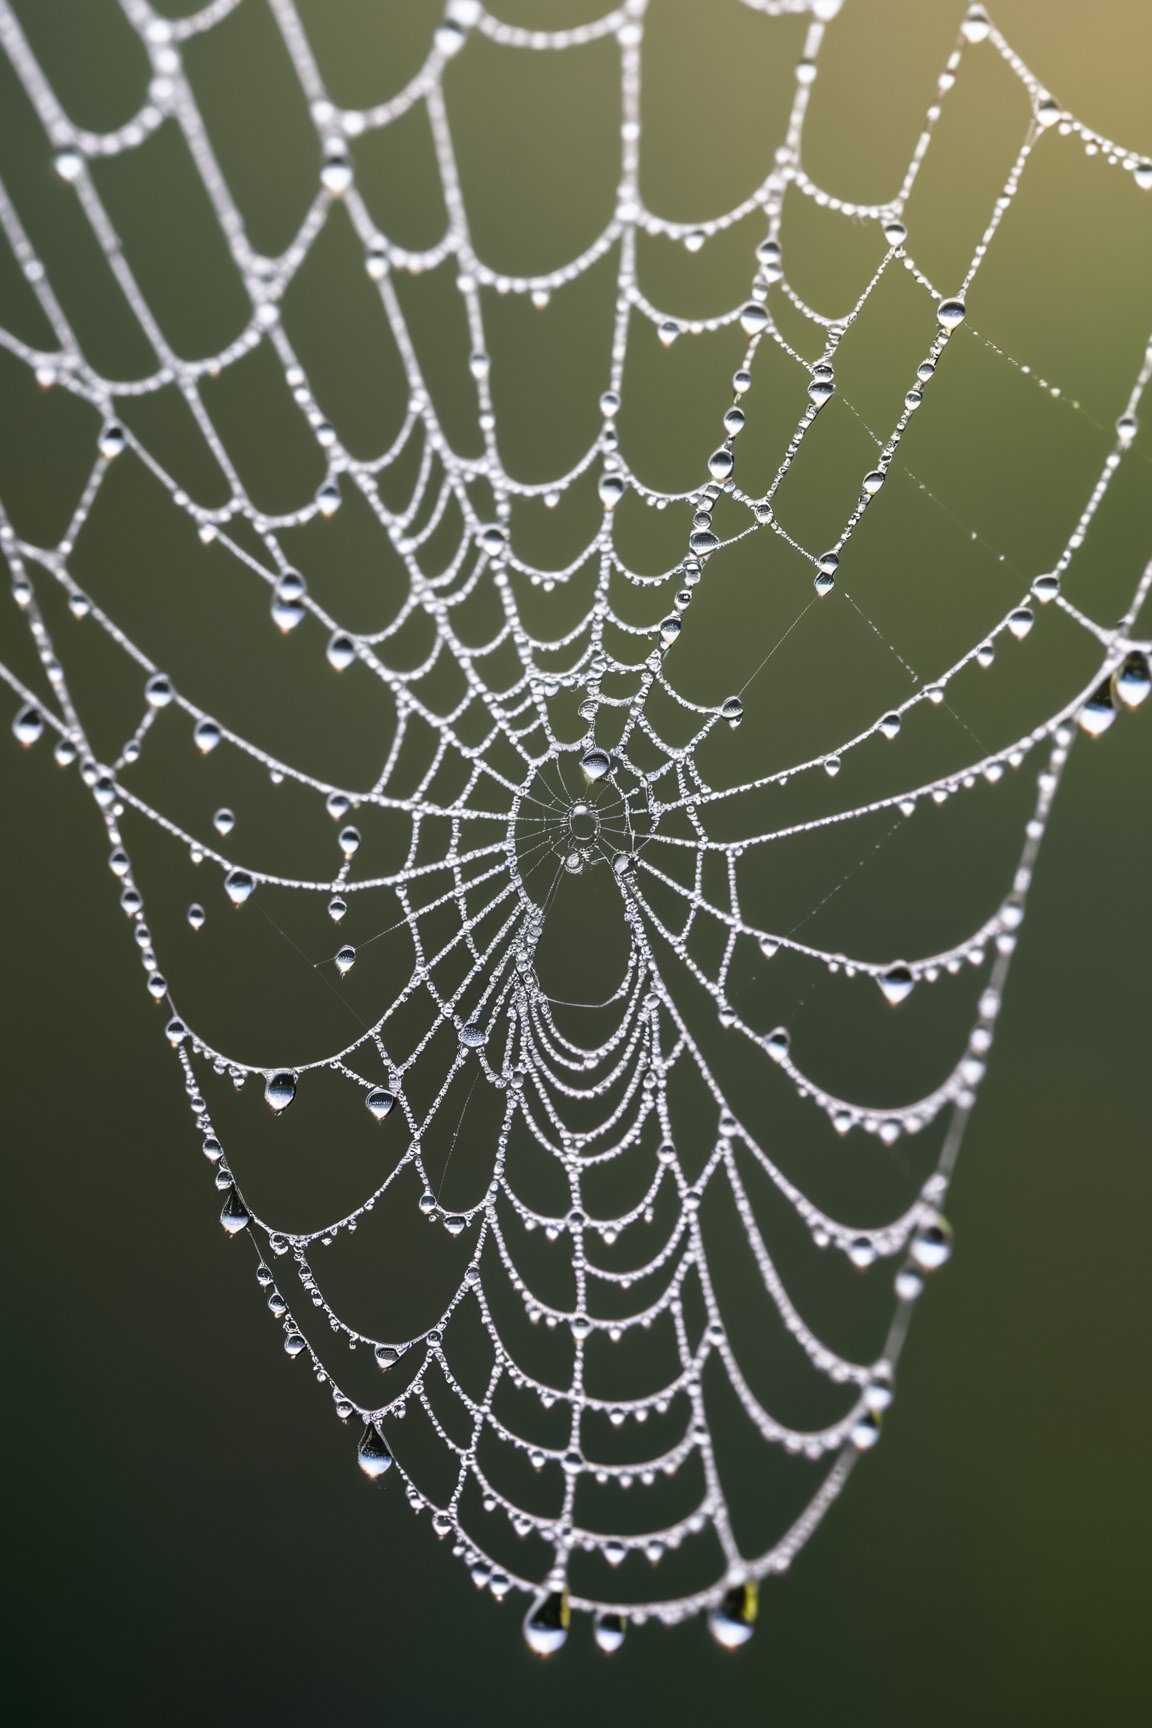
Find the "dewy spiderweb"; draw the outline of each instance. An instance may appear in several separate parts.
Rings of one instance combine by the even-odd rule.
[[[43,387],[78,398],[101,417],[90,473],[59,544],[35,544],[4,520],[2,546],[45,684],[5,663],[21,744],[52,734],[58,764],[75,764],[107,830],[112,865],[218,1191],[224,1229],[257,1245],[258,1277],[291,1358],[304,1357],[359,1438],[363,1473],[405,1482],[409,1500],[494,1596],[527,1593],[527,1642],[544,1654],[563,1644],[573,1610],[593,1614],[599,1646],[616,1649],[628,1625],[706,1613],[721,1644],[741,1644],[754,1628],[758,1580],[788,1568],[877,1436],[914,1300],[951,1245],[941,1210],[963,1130],[984,1074],[1034,862],[1078,726],[1094,737],[1149,693],[1148,645],[1135,628],[1152,573],[1146,570],[1117,625],[1100,624],[1061,592],[1064,578],[1135,440],[1146,358],[1060,558],[1018,590],[966,651],[838,744],[780,769],[721,785],[707,768],[775,669],[722,700],[696,702],[678,686],[678,656],[734,542],[749,538],[809,567],[795,604],[822,620],[843,604],[857,528],[876,511],[958,342],[973,342],[982,263],[1030,167],[1057,136],[1147,190],[1152,167],[1062,112],[979,6],[965,16],[902,182],[882,206],[847,204],[811,181],[801,164],[806,110],[841,0],[741,0],[768,31],[808,13],[786,126],[760,188],[739,207],[692,225],[663,219],[640,195],[640,101],[647,0],[564,30],[514,28],[477,0],[450,0],[412,80],[374,109],[336,106],[294,0],[266,0],[315,123],[317,183],[304,224],[281,257],[254,251],[187,71],[186,56],[251,0],[217,0],[172,22],[143,0],[120,0],[152,68],[145,102],[128,122],[102,135],[71,123],[10,0],[0,0],[0,40],[109,268],[155,357],[146,374],[112,380],[91,366],[9,192],[0,188],[0,221],[55,341],[0,337]],[[359,664],[391,698],[395,722],[374,784],[341,787],[283,761],[189,697],[73,577],[75,549],[110,475],[137,461],[237,583],[267,591],[280,632],[320,627],[335,674]],[[129,839],[157,831],[251,909],[317,895],[335,921],[370,904],[365,932],[399,928],[412,944],[409,963],[351,1044],[264,1067],[213,1046],[161,968]],[[478,37],[516,57],[614,48],[621,117],[616,207],[599,236],[568,264],[537,276],[499,276],[474,249],[445,96],[445,68],[466,63]],[[825,950],[760,919],[759,874],[776,841],[929,811],[1003,780],[1028,763],[1036,777],[1011,880],[978,926],[942,951],[903,960]],[[909,1103],[855,1103],[820,1084],[739,980],[778,952],[824,978],[872,980],[893,1008],[956,976],[980,978],[975,1015],[942,1081]],[[557,301],[604,259],[616,272],[612,347],[587,389],[600,401],[599,429],[581,461],[546,484],[520,482],[502,461],[486,326],[493,295]],[[182,137],[244,288],[246,321],[223,350],[183,360],[168,345],[100,191],[103,159],[137,152],[162,130]],[[218,1075],[255,1086],[277,1116],[322,1081],[322,1070],[346,1083],[391,1140],[386,1174],[348,1211],[300,1233],[264,1216],[207,1097]],[[837,389],[838,347],[892,276],[912,283],[925,312],[921,354],[833,543],[810,552],[783,524],[780,493]],[[353,233],[407,379],[401,431],[373,460],[352,457],[298,358],[280,303],[320,237],[336,223]],[[1031,109],[1019,151],[961,281],[937,284],[918,265],[902,218],[952,89],[987,55],[1011,70]],[[962,764],[860,802],[851,795],[853,758],[895,760],[915,725],[948,721],[956,679],[1032,629],[1040,602],[1091,646],[1091,675],[1052,712],[992,752],[972,743]],[[334,867],[311,878],[270,871],[195,832],[141,781],[151,741],[178,723],[203,755],[236,753],[339,824]],[[717,377],[707,474],[675,496],[646,485],[622,454],[628,344],[646,322],[667,348],[715,331],[738,332],[744,355],[733,378]],[[408,1338],[370,1336],[340,1318],[318,1261],[391,1206],[467,1254],[435,1319]],[[258,351],[278,365],[326,467],[320,489],[280,516],[256,508],[204,403],[205,385]],[[825,1209],[786,1170],[774,1125],[782,1086],[838,1135],[883,1151],[938,1140],[896,1217],[862,1228]],[[359,632],[323,606],[284,548],[292,530],[348,507],[367,507],[404,569],[406,587],[386,628]],[[834,1259],[896,1284],[880,1352],[854,1361],[805,1322],[767,1237],[761,1190]],[[441,240],[423,252],[401,247],[379,228],[357,184],[360,141],[425,111],[447,216]],[[806,1428],[773,1413],[716,1286],[734,1227],[747,1240],[762,1301],[807,1366],[837,1394],[838,1414]],[[576,877],[624,915],[627,956],[610,1000],[574,1022],[542,987],[538,950]],[[396,283],[445,265],[467,322],[480,453],[461,457],[438,415]],[[786,197],[883,232],[883,258],[845,316],[819,315],[789,283]],[[805,1471],[803,1493],[766,1546],[739,1544],[710,1401],[720,1379],[761,1441]],[[116,759],[99,758],[44,596],[54,590],[135,669],[144,715]],[[647,298],[636,263],[641,240],[655,236],[695,253],[752,220],[755,251],[722,316],[687,319]],[[130,425],[133,400],[178,392],[228,481],[224,505],[201,504]],[[527,499],[553,507],[584,480],[600,492],[594,536],[563,569],[543,568],[517,545],[516,509]],[[493,1100],[481,1193],[449,1211],[429,1147],[452,1150],[468,1100]],[[626,502],[684,514],[682,557],[654,577],[630,570],[614,531]],[[740,473],[768,356],[795,378],[794,424],[766,474]],[[672,1358],[657,1380],[601,1372],[614,1352],[664,1333]],[[530,1232],[563,1259],[570,1295],[547,1300],[524,1265]],[[763,1107],[750,1109],[710,1055],[716,1024]],[[373,871],[374,822],[385,818],[406,836],[398,864]],[[342,1390],[364,1355],[386,1372],[382,1403]],[[833,789],[839,801],[785,818],[785,787]],[[703,1216],[722,1194],[736,1215],[720,1248]],[[527,1368],[521,1335],[554,1347],[553,1373]],[[573,623],[561,603],[590,571],[589,599]],[[686,1133],[678,1087],[692,1082],[700,1126]],[[542,1167],[560,1182],[554,1204],[529,1198]],[[420,1486],[431,1454],[450,1465],[440,1488]],[[819,358],[802,358],[792,327],[815,333]],[[334,957],[341,978],[358,958],[351,943]],[[431,740],[414,775],[411,740]]]

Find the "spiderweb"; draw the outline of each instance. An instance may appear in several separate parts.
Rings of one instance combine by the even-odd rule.
[[[316,8],[269,0],[266,12],[309,109],[317,178],[291,243],[274,254],[256,248],[197,93],[195,54],[251,4],[219,0],[174,19],[142,0],[120,1],[147,64],[147,95],[127,121],[92,131],[68,118],[21,9],[0,0],[0,41],[148,360],[120,377],[97,368],[10,190],[0,186],[0,221],[43,331],[0,330],[4,350],[47,391],[83,403],[96,430],[62,533],[42,537],[4,516],[0,540],[28,637],[0,663],[22,745],[52,737],[56,763],[77,769],[100,817],[150,994],[161,1006],[227,1232],[256,1246],[258,1284],[284,1338],[356,1431],[363,1474],[396,1481],[492,1595],[528,1594],[527,1642],[548,1654],[583,1610],[607,1652],[632,1624],[707,1614],[721,1644],[742,1644],[755,1626],[758,1581],[788,1569],[878,1435],[915,1298],[951,1249],[943,1208],[962,1134],[983,1080],[1038,850],[1077,731],[1096,737],[1149,693],[1149,643],[1137,630],[1152,571],[1135,572],[1112,624],[1072,596],[1086,538],[1122,475],[1151,361],[1145,353],[1055,556],[1023,572],[999,556],[968,639],[916,669],[863,594],[869,531],[896,485],[951,522],[948,499],[915,476],[915,442],[966,342],[1050,403],[1062,394],[973,327],[985,261],[1031,169],[1056,141],[1148,190],[1152,166],[1063,112],[979,6],[964,16],[901,182],[882,205],[836,198],[802,166],[806,117],[840,0],[741,0],[790,57],[783,125],[760,184],[734,208],[690,222],[663,217],[643,193],[641,116],[646,0],[558,29],[505,23],[477,0],[449,0],[401,87],[370,107],[336,103],[323,73]],[[610,54],[619,149],[612,213],[583,250],[545,271],[503,274],[475,241],[451,115],[452,79],[481,48],[523,57]],[[243,292],[231,338],[184,357],[158,317],[104,191],[104,174],[170,134],[207,206]],[[580,458],[542,479],[520,478],[502,450],[492,329],[506,301],[546,312],[599,272],[611,273],[609,341],[583,392],[599,408]],[[135,465],[166,513],[193,531],[180,556],[217,600],[223,671],[205,702],[103,601],[86,542],[119,475]],[[963,270],[941,283],[919,261],[906,218],[954,90],[993,59],[1023,96],[1023,133]],[[293,285],[332,232],[353,243],[396,364],[391,437],[362,457],[306,365],[291,311]],[[275,672],[237,703],[224,633],[254,592],[271,611],[272,639],[385,702],[361,779],[317,772],[262,743]],[[243,1013],[219,1042],[206,1029],[237,938],[228,901],[287,957],[358,1029],[300,1052],[308,1015],[268,1010],[282,1049],[255,1062]],[[696,426],[696,478],[679,489],[651,483],[626,451],[634,347],[651,337],[648,365],[701,346],[711,420]],[[258,505],[211,392],[257,360],[273,369],[322,472],[287,508]],[[401,243],[364,196],[368,143],[420,117],[426,124],[444,221],[430,243]],[[807,208],[881,242],[846,312],[821,313],[794,284],[788,226]],[[807,930],[921,830],[925,851],[900,854],[898,902],[928,878],[953,927],[935,947],[884,945],[892,919],[879,905],[851,909],[851,944]],[[843,386],[855,340],[895,282],[913,344],[888,401],[866,411]],[[466,435],[441,407],[413,280],[446,281],[473,389]],[[1076,664],[1071,684],[1019,674],[988,720],[1000,742],[981,743],[964,693],[1041,622]],[[649,288],[648,242],[690,259],[736,239],[723,308],[690,315]],[[869,451],[831,533],[814,544],[787,505],[806,464],[835,465],[834,424]],[[360,1190],[302,1228],[302,1195],[265,1205],[292,1149],[300,1166],[326,1165],[359,1131],[373,1142],[348,1179]],[[224,489],[188,482],[139,408],[175,398]],[[365,1324],[363,1293],[398,1258],[432,1309],[410,1327]],[[383,624],[328,582],[340,520],[355,516]],[[238,802],[283,799],[286,815],[252,820],[221,804],[207,831],[190,779],[230,760]],[[910,1099],[882,1053],[896,1028],[920,1028],[936,1076]],[[569,999],[553,983],[589,949],[611,956],[603,994]],[[779,1494],[724,1436],[734,1423],[786,1465]],[[127,744],[97,745],[125,669],[134,705]],[[1012,847],[991,847],[966,814],[974,799],[994,800]],[[799,1013],[819,986],[822,1033],[775,1021],[773,991]],[[818,671],[845,643],[835,620],[850,622],[855,679]],[[228,920],[205,991],[191,949]],[[386,1218],[391,1235],[345,1278],[336,1268]],[[253,1093],[267,1105],[278,1149],[262,1162]],[[357,938],[323,951],[311,907]],[[995,882],[955,856],[971,828]],[[443,1283],[412,1275],[409,1231]],[[708,605],[737,582],[739,624]],[[175,975],[145,914],[170,924]],[[190,904],[183,885],[193,870],[219,879]],[[842,1083],[827,1078],[841,1038],[852,1047]],[[749,1257],[745,1282],[727,1286],[737,1241]],[[895,619],[916,609],[901,568]],[[261,820],[283,858],[262,864]],[[170,604],[154,588],[141,619]]]

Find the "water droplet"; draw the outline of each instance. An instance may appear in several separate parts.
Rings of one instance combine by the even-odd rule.
[[[818,375],[814,374],[807,388],[808,397],[815,407],[819,409],[832,397],[835,391],[835,384],[829,368],[827,375]]]
[[[1112,685],[1116,699],[1125,707],[1131,710],[1138,708],[1147,698],[1152,688],[1152,670],[1147,656],[1140,652],[1134,652],[1129,654],[1113,676]]]
[[[327,908],[329,917],[336,923],[340,922],[347,913],[348,907],[346,900],[337,895],[331,898]]]
[[[198,903],[192,903],[188,908],[186,916],[188,923],[194,931],[198,931],[203,927],[206,920],[206,916],[203,906]]]
[[[733,1650],[748,1642],[754,1631],[758,1615],[758,1589],[755,1580],[749,1579],[725,1591],[718,1605],[709,1612],[708,1625],[711,1635],[725,1649]]]
[[[1077,718],[1082,729],[1092,737],[1099,737],[1111,726],[1116,716],[1116,711],[1113,701],[1111,683],[1109,679],[1102,682],[1080,709]]]
[[[878,723],[878,728],[884,737],[889,740],[894,739],[899,733],[901,729],[901,716],[894,712],[888,712]]]
[[[230,1187],[220,1215],[220,1223],[229,1235],[236,1235],[247,1227],[250,1221],[250,1217],[234,1184]]]
[[[206,755],[219,746],[222,739],[222,730],[216,722],[208,718],[201,718],[194,727],[193,736],[194,743],[201,753]]]
[[[289,1358],[294,1360],[305,1352],[307,1348],[304,1338],[298,1332],[292,1331],[285,1336],[284,1349]]]
[[[297,572],[287,572],[277,583],[273,591],[271,606],[271,615],[275,624],[285,634],[297,626],[307,614],[303,602],[306,586],[302,577]]]
[[[910,968],[903,962],[895,962],[882,974],[877,977],[877,983],[887,1002],[891,1005],[896,1006],[907,1000],[913,990],[916,980]]]
[[[683,627],[681,618],[674,616],[669,616],[662,621],[659,627],[659,633],[664,647],[670,647],[680,635]]]
[[[1046,97],[1038,105],[1036,109],[1036,124],[1043,129],[1049,128],[1057,123],[1062,117],[1062,111],[1058,103],[1052,97]]]
[[[764,1048],[773,1060],[781,1063],[789,1053],[790,1045],[790,1035],[784,1027],[777,1027],[764,1038]]]
[[[341,506],[342,499],[338,484],[334,481],[329,481],[320,487],[316,494],[316,503],[319,514],[329,520]]]
[[[611,756],[605,751],[597,747],[592,747],[583,754],[580,765],[587,779],[593,782],[598,781],[611,773],[613,764]]]
[[[593,1628],[594,1638],[598,1648],[605,1654],[613,1654],[621,1648],[625,1638],[626,1622],[621,1614],[611,1611],[602,1611],[596,1615]]]
[[[1118,418],[1116,425],[1116,432],[1118,440],[1122,447],[1127,448],[1134,440],[1138,431],[1138,422],[1136,416],[1130,413],[1126,413]]]
[[[375,1121],[381,1121],[385,1119],[395,1106],[396,1100],[393,1093],[383,1088],[373,1088],[366,1096],[365,1105]]]
[[[267,1077],[264,1092],[265,1101],[274,1112],[279,1113],[286,1109],[294,1100],[297,1088],[295,1074],[289,1071],[278,1071]]]
[[[350,637],[338,631],[332,635],[326,647],[326,657],[329,664],[338,672],[344,671],[352,664],[356,657],[355,645]]]
[[[45,729],[45,723],[41,712],[33,705],[26,705],[19,710],[12,723],[12,730],[15,737],[24,747],[29,747],[39,740]]]
[[[365,1427],[357,1449],[357,1461],[360,1469],[369,1480],[377,1480],[385,1474],[391,1466],[393,1461],[391,1453],[383,1437],[375,1424],[371,1423]]]
[[[1143,190],[1152,190],[1152,161],[1145,160],[1138,163],[1133,171],[1135,181],[1138,187]]]
[[[769,315],[766,307],[757,302],[748,302],[742,308],[739,314],[739,322],[745,333],[750,337],[760,335],[769,325]]]
[[[225,891],[234,906],[239,907],[249,899],[254,891],[255,881],[249,872],[239,868],[228,871],[224,879]]]
[[[173,687],[169,679],[164,674],[156,674],[149,678],[145,686],[145,697],[148,705],[156,709],[163,708],[172,702],[174,695]]]
[[[344,945],[337,952],[334,958],[336,969],[341,976],[346,976],[352,968],[356,959],[356,949],[350,945]]]
[[[459,1030],[459,1041],[462,1046],[472,1049],[481,1048],[487,1043],[487,1032],[483,1025],[475,1021],[469,1021]]]
[[[106,425],[103,429],[100,436],[98,446],[100,454],[107,460],[112,460],[124,451],[127,441],[125,432],[119,424],[114,422]]]
[[[1029,607],[1020,607],[1010,613],[1007,620],[1008,627],[1012,635],[1018,640],[1023,640],[1030,632],[1034,623],[1034,615]]]
[[[991,30],[991,24],[988,16],[983,7],[979,5],[973,5],[969,9],[961,25],[961,33],[967,42],[975,44],[986,40]]]
[[[903,244],[907,236],[907,230],[903,222],[896,219],[892,219],[884,223],[883,234],[890,247],[894,248]]]
[[[372,246],[365,255],[365,266],[367,273],[372,280],[381,282],[388,273],[389,263],[387,250],[380,246]]]
[[[1042,604],[1046,604],[1058,595],[1060,588],[1059,577],[1051,573],[1047,573],[1036,577],[1031,586],[1031,591],[1035,598]]]
[[[695,529],[690,536],[689,543],[692,553],[698,557],[703,557],[715,550],[719,545],[719,539],[709,528]]]
[[[322,186],[333,197],[341,196],[350,188],[353,177],[352,162],[342,150],[333,149],[326,157],[321,169],[320,177]]]
[[[881,1430],[881,1421],[879,1413],[871,1410],[863,1414],[854,1422],[850,1431],[851,1442],[858,1450],[863,1451],[871,1449],[879,1439]]]
[[[744,708],[741,699],[736,696],[731,696],[724,701],[720,709],[721,716],[734,730],[741,724],[744,714]]]
[[[622,477],[614,472],[608,472],[601,476],[598,489],[601,502],[606,509],[612,509],[618,504],[626,489],[625,483]]]
[[[501,555],[507,548],[507,531],[498,524],[488,524],[479,531],[479,542],[482,550],[491,558],[495,558]]]
[[[942,328],[948,331],[954,330],[964,319],[966,312],[966,307],[964,302],[958,298],[948,298],[940,302],[937,309],[937,319]]]
[[[712,452],[708,462],[709,473],[714,480],[721,482],[726,480],[731,476],[734,466],[734,459],[731,451],[723,446]]]
[[[530,1650],[541,1656],[549,1656],[559,1651],[566,1641],[570,1623],[570,1610],[567,1589],[560,1589],[539,1595],[525,1618],[523,1625],[524,1638]]]
[[[339,845],[346,858],[351,858],[359,848],[361,841],[361,834],[355,826],[350,825],[341,829],[338,836]]]
[[[886,476],[882,470],[874,470],[866,474],[862,482],[862,492],[872,497],[880,491],[884,484]]]
[[[659,341],[666,348],[670,348],[677,339],[681,333],[681,327],[675,320],[665,319],[659,324],[657,332]]]
[[[918,1267],[925,1272],[939,1269],[948,1261],[952,1251],[952,1231],[946,1220],[939,1213],[929,1213],[923,1217],[915,1232],[910,1247],[911,1256]]]

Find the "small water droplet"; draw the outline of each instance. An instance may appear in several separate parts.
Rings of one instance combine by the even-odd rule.
[[[1152,688],[1152,671],[1147,655],[1137,651],[1129,654],[1113,676],[1112,685],[1116,699],[1129,710],[1137,709],[1147,698]]]
[[[915,985],[916,980],[909,966],[903,962],[894,962],[884,973],[877,976],[877,983],[887,1002],[895,1007],[908,999]]]
[[[1009,631],[1018,640],[1022,640],[1028,635],[1032,628],[1035,620],[1034,615],[1030,608],[1025,606],[1013,610],[1009,615],[1007,621]]]
[[[344,671],[352,664],[356,657],[355,645],[351,638],[343,633],[337,632],[331,636],[326,648],[326,657],[329,664],[338,672]]]
[[[903,222],[896,219],[891,219],[885,222],[883,230],[884,236],[890,247],[894,248],[902,245],[907,237],[907,230]]]
[[[1116,716],[1110,679],[1105,679],[1081,707],[1077,716],[1079,725],[1092,738],[1100,737],[1112,724]]]
[[[981,5],[973,5],[969,9],[961,25],[961,33],[967,42],[975,44],[986,40],[991,30],[991,23],[987,14]]]
[[[764,1038],[764,1048],[773,1060],[781,1063],[789,1053],[790,1045],[790,1035],[784,1027],[777,1027]]]
[[[348,907],[346,900],[337,895],[331,898],[327,908],[329,917],[336,923],[340,922],[347,913]]]
[[[206,920],[206,916],[203,906],[198,903],[192,903],[187,910],[187,922],[194,931],[198,931],[203,927]]]
[[[281,632],[286,634],[297,626],[306,615],[306,608],[303,602],[306,586],[303,579],[296,571],[286,573],[277,583],[273,591],[271,606],[271,617]]]
[[[736,696],[731,696],[724,701],[720,709],[721,717],[734,729],[740,725],[744,716],[744,708],[741,699]]]
[[[42,713],[33,705],[29,704],[21,708],[13,720],[12,729],[15,738],[26,748],[37,742],[44,733],[45,725]]]
[[[901,729],[901,716],[894,712],[888,712],[878,723],[878,728],[884,737],[889,740],[894,739],[899,733]]]
[[[117,423],[113,422],[106,425],[103,429],[100,436],[98,446],[101,456],[110,461],[123,452],[126,446],[127,441],[124,429]]]
[[[222,739],[222,730],[215,721],[205,717],[197,721],[193,733],[193,741],[200,752],[205,755],[217,748]]]
[[[353,177],[353,170],[351,161],[343,149],[333,148],[326,157],[321,168],[320,177],[322,186],[333,197],[341,196],[350,188]]]
[[[365,1105],[375,1121],[381,1121],[385,1119],[395,1106],[396,1100],[393,1093],[383,1088],[373,1088],[366,1096]]]
[[[943,1266],[951,1256],[953,1239],[951,1228],[945,1219],[938,1213],[929,1213],[923,1217],[915,1232],[910,1247],[911,1256],[918,1267],[924,1272],[936,1270]]]
[[[344,945],[339,949],[334,957],[334,961],[337,971],[342,977],[347,975],[355,964],[356,956],[356,949],[350,945]]]
[[[613,1654],[621,1648],[625,1639],[626,1621],[622,1615],[613,1611],[602,1611],[595,1616],[593,1631],[595,1641],[598,1648],[605,1654]]]
[[[1122,447],[1126,448],[1131,445],[1135,438],[1139,428],[1136,416],[1130,413],[1126,413],[1118,418],[1116,425],[1117,438]]]
[[[765,306],[758,302],[748,302],[742,308],[739,314],[739,322],[745,333],[750,337],[760,335],[769,325],[769,315]]]
[[[625,481],[618,473],[609,472],[602,475],[600,479],[598,489],[600,500],[605,509],[612,509],[617,505],[623,496],[626,489]]]

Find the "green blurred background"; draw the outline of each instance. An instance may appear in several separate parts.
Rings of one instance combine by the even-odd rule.
[[[366,1493],[324,1400],[285,1362],[242,1260],[215,1226],[215,1205],[105,868],[103,835],[81,791],[39,751],[0,751],[6,811],[10,1357],[8,1697],[22,1722],[421,1723],[775,1719],[786,1723],[1141,1721],[1149,1705],[1147,1387],[1149,717],[1146,712],[1075,748],[1040,864],[989,1075],[966,1140],[950,1208],[959,1250],[918,1313],[886,1435],[790,1576],[764,1590],[760,1634],[740,1657],[724,1657],[699,1627],[640,1633],[608,1664],[578,1626],[561,1658],[542,1668],[522,1650],[514,1611],[483,1597],[396,1493]],[[1084,406],[1054,405],[972,336],[906,460],[944,507],[896,488],[851,580],[886,633],[924,671],[970,642],[1003,550],[1026,580],[1053,559],[1103,458],[1145,345],[1152,276],[1147,202],[1125,176],[1052,139],[986,264],[977,328]],[[84,580],[188,684],[277,747],[364,780],[378,756],[374,692],[360,689],[339,709],[295,637],[264,663],[266,621],[128,468],[80,552]],[[608,49],[564,67],[470,43],[445,84],[478,249],[508,271],[550,267],[595,232],[616,169]],[[803,32],[713,0],[653,0],[645,85],[645,194],[667,215],[686,220],[730,207],[762,177]],[[964,8],[947,0],[849,0],[829,35],[804,148],[810,173],[846,198],[890,195]],[[258,244],[283,246],[315,181],[315,143],[257,1],[247,0],[199,69],[204,110]],[[594,281],[570,311],[494,304],[492,342],[498,418],[508,466],[533,478],[563,465],[592,435],[609,296]],[[1152,21],[1143,0],[1004,2],[992,14],[1039,76],[1085,122],[1148,154]],[[909,215],[913,252],[947,288],[973,249],[1027,118],[1017,88],[990,59],[966,70]],[[172,193],[175,164],[145,151],[99,180],[182,353],[226,341],[237,288],[205,217]],[[79,233],[71,199],[5,68],[0,96],[2,171],[94,362],[110,373],[143,368]],[[362,273],[337,251],[284,313],[351,449],[379,449],[400,410],[383,355],[370,372]],[[24,533],[55,539],[86,470],[97,421],[0,359],[0,494]],[[672,487],[696,480],[731,359],[723,343],[663,352],[640,331],[620,425],[643,477]],[[117,7],[100,0],[25,0],[15,8],[71,114],[92,127],[121,121],[142,75]],[[373,101],[404,82],[438,9],[415,1],[313,0],[300,8],[341,101]],[[1152,543],[1146,430],[1064,586],[1105,621],[1119,610]],[[253,375],[217,412],[247,479],[274,504],[318,483],[270,391]],[[208,925],[205,1003],[234,941],[256,944],[233,978],[240,1022],[299,1035],[327,1036],[326,1004],[297,999],[259,935]],[[357,172],[384,228],[414,246],[437,234],[427,142],[412,131]],[[878,250],[872,232],[804,208],[791,213],[797,287],[835,308]],[[709,701],[746,677],[776,619],[734,581],[682,680]],[[972,725],[1033,724],[1077,686],[1079,644],[1043,637],[1020,685],[964,695]],[[924,344],[900,300],[881,308],[845,378],[874,423]],[[829,416],[826,443],[787,501],[809,546],[839,517],[862,447]],[[750,241],[707,247],[696,273],[654,251],[651,278],[689,311],[742,298]],[[372,603],[371,541],[354,526],[340,542],[300,536],[300,565],[351,608]],[[456,335],[432,284],[410,313],[466,441],[469,402]],[[792,716],[813,675],[802,640],[738,735],[742,760],[772,745],[772,701]],[[842,733],[858,690],[837,680],[833,698],[796,719],[792,756]],[[108,664],[90,673],[97,720],[124,736],[139,707]],[[585,520],[525,516],[520,532],[551,563]],[[561,24],[596,13],[578,0],[505,4],[501,17]],[[883,656],[863,666],[865,707],[906,695]],[[998,834],[977,792],[965,813],[975,853],[996,854]],[[184,865],[150,919],[175,931],[190,890]],[[5,258],[4,323],[33,319]],[[265,811],[252,831],[268,847],[286,844],[285,824]],[[175,464],[195,461],[192,445],[158,421]],[[0,619],[4,657],[23,626],[7,601]],[[834,650],[856,666],[861,642],[845,625]],[[929,879],[914,919],[946,899]]]

